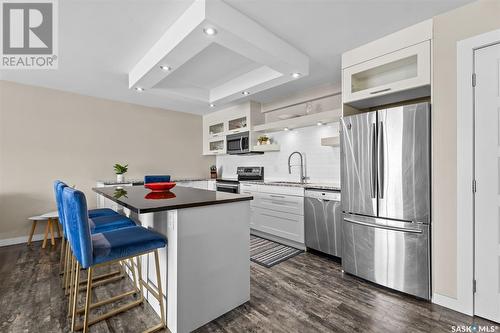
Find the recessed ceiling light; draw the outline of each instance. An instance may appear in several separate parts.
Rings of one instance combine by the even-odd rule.
[[[284,131],[289,131],[290,130],[287,126],[286,128],[285,126]]]
[[[242,94],[244,95],[248,95],[251,93],[248,91],[243,91]]]
[[[173,68],[169,66],[165,66],[161,65],[160,68],[161,69],[165,71],[169,71]]]
[[[301,73],[295,72],[290,75],[294,78],[298,78],[301,77]]]
[[[144,88],[138,87],[136,87],[135,90],[139,92],[145,91],[144,90]]]
[[[217,34],[217,30],[215,28],[211,27],[206,27],[208,28],[204,28],[203,31],[206,35],[211,36],[213,36]]]
[[[320,126],[324,125],[324,123],[322,122],[317,122],[317,125]]]
[[[209,106],[212,108],[215,107],[215,104],[211,103]]]

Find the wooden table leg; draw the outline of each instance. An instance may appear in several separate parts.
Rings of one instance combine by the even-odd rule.
[[[50,225],[51,241],[51,245],[54,246],[55,246],[54,232],[53,227],[53,221],[50,217],[48,220],[49,227]]]
[[[32,240],[36,226],[37,222],[36,220],[33,220],[31,230],[29,236],[27,245],[31,245]]]
[[[57,228],[56,227],[58,238],[61,238],[61,233],[62,235],[61,228],[60,224],[58,220],[55,220]]]
[[[45,229],[44,240],[42,246],[42,248],[45,248],[46,246],[48,236],[49,228],[49,222],[47,222],[47,225]]]

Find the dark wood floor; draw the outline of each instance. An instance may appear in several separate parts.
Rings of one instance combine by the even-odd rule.
[[[452,325],[469,325],[474,322],[483,325],[495,325],[482,319],[469,317],[433,304],[381,288],[342,273],[340,265],[330,259],[305,252],[270,269],[251,263],[251,301],[197,330],[196,333],[209,332],[382,332],[451,332]],[[66,308],[67,304],[60,285],[58,260],[59,252],[57,248],[42,250],[39,243],[34,243],[31,247],[20,245],[0,248],[0,332],[69,332]],[[157,322],[158,318],[150,306],[146,304],[91,327],[91,332],[138,332]],[[127,290],[132,284],[124,279],[115,285],[96,288],[94,299]]]

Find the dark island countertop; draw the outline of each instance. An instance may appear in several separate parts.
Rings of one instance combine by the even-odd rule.
[[[251,200],[254,198],[250,195],[246,195],[226,193],[186,187],[175,187],[169,191],[165,192],[153,192],[143,186],[130,186],[126,187],[114,186],[112,187],[103,187],[93,188],[93,191],[139,214],[203,206]]]

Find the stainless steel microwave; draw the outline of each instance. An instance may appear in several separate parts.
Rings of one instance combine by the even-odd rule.
[[[228,154],[242,154],[250,152],[250,135],[249,131],[230,135],[229,134],[226,138],[227,149],[226,150]]]

